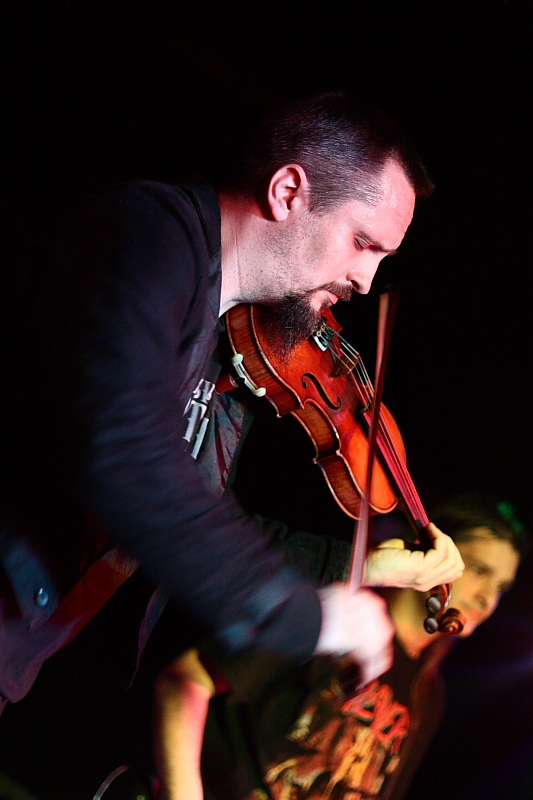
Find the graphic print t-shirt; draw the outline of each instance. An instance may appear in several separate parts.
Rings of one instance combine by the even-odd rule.
[[[348,696],[338,674],[332,673],[328,681],[310,695],[303,705],[299,716],[275,754],[264,761],[264,780],[274,800],[314,800],[321,798],[360,800],[371,800],[381,797],[386,784],[398,768],[400,755],[410,728],[409,694],[412,683],[420,667],[419,662],[410,660],[397,648],[395,663],[390,672],[371,683],[353,697]]]

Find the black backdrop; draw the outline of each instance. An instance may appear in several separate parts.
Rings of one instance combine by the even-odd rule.
[[[248,2],[108,2],[21,3],[5,9],[3,28],[5,66],[3,218],[8,230],[7,253],[15,256],[13,281],[24,290],[55,210],[83,190],[103,182],[139,176],[171,181],[179,178],[198,157],[229,158],[232,137],[241,135],[256,109],[274,100],[329,87],[366,92],[397,117],[411,134],[438,187],[433,199],[421,202],[399,255],[383,266],[380,284],[393,280],[402,290],[383,399],[393,412],[405,440],[410,470],[423,498],[430,500],[464,488],[492,491],[515,502],[527,525],[533,525],[531,447],[531,250],[529,111],[531,104],[531,28],[524,5],[514,0],[481,3],[457,2],[364,3]],[[533,569],[531,556],[523,566],[516,590],[504,599],[496,617],[456,649],[446,667],[450,697],[446,722],[410,794],[411,800],[479,797],[517,800],[532,796]],[[299,433],[279,422],[280,445],[270,433],[255,470],[281,504],[287,484],[311,520],[345,532],[346,527],[318,477],[298,463]],[[378,288],[338,312],[344,331],[372,367]],[[278,460],[276,447],[286,448],[288,440],[293,458]]]

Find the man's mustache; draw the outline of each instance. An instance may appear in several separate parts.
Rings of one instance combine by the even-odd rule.
[[[339,300],[348,302],[352,298],[353,292],[353,286],[333,282],[322,286],[321,289],[325,290],[337,296]]]

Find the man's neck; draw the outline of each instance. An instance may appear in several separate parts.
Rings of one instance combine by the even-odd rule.
[[[261,273],[257,265],[264,263],[260,250],[262,239],[261,233],[265,220],[254,198],[235,197],[221,193],[218,197],[221,211],[222,280],[220,314],[224,314],[229,308],[240,303],[254,302],[261,288],[259,284]]]
[[[243,279],[241,263],[244,256],[241,251],[244,246],[242,235],[242,229],[246,215],[246,210],[241,201],[226,195],[220,195],[219,200],[221,211],[221,219],[222,277],[220,311],[220,317],[233,306],[243,301],[244,290],[242,285]]]

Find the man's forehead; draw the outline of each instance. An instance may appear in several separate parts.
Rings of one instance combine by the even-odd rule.
[[[379,202],[372,204],[367,204],[359,200],[354,199],[348,207],[354,226],[381,245],[383,249],[389,252],[394,252],[399,247],[412,220],[415,207],[415,193],[407,181],[389,183],[389,190],[383,194]]]

